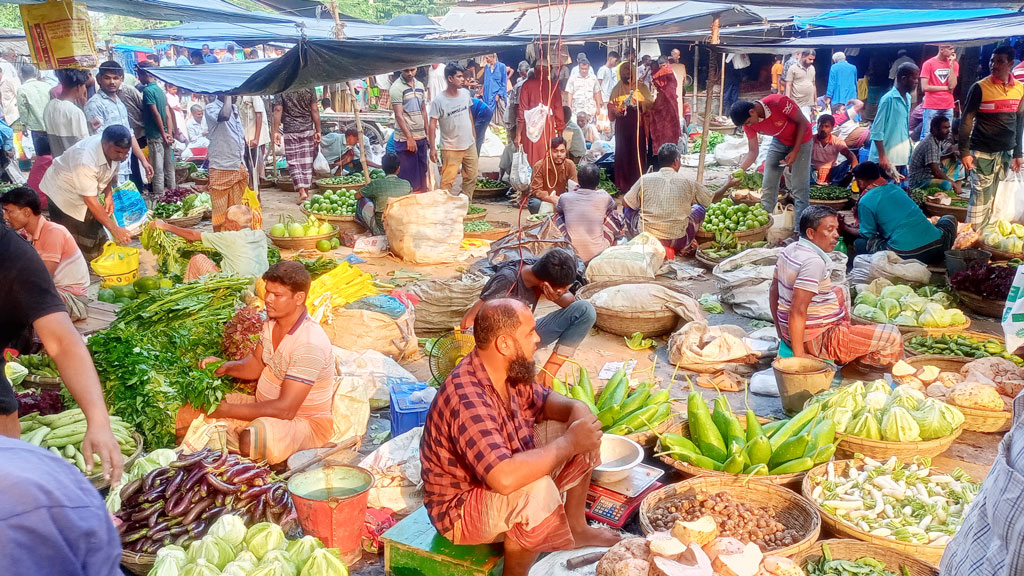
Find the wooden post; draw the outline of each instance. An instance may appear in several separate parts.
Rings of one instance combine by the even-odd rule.
[[[720,84],[720,90],[718,110],[718,115],[724,115],[723,109],[724,105],[724,88],[726,68],[726,55],[723,53],[721,57]]]
[[[693,87],[691,111],[691,116],[696,113],[698,108],[697,103],[697,99],[699,87],[698,77],[699,69],[699,59],[700,49],[699,44],[695,43],[694,46],[694,65],[692,77],[693,79]]]
[[[703,184],[703,179],[708,143],[710,139],[710,123],[712,112],[712,84],[716,70],[714,69],[715,61],[713,54],[709,61],[709,70],[706,93],[705,107],[702,126],[702,144],[700,153],[696,181]],[[711,45],[719,45],[720,20],[718,15],[716,15],[711,26]]]

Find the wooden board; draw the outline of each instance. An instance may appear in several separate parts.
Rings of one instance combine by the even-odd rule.
[[[502,573],[503,553],[501,545],[456,546],[439,534],[430,522],[425,507],[421,507],[399,522],[382,536],[384,547],[384,561],[386,574],[396,576],[498,576]]]
[[[116,318],[116,313],[119,307],[112,304],[93,300],[88,303],[88,316],[87,318],[74,323],[76,330],[83,335],[88,335],[107,328]]]

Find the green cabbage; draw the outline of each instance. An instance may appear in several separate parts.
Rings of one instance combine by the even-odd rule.
[[[843,406],[834,406],[822,412],[822,418],[832,421],[835,425],[837,433],[841,433],[846,432],[848,424],[852,418],[856,409]]]
[[[918,326],[917,320],[914,314],[910,312],[901,312],[897,317],[893,319],[893,324],[900,326]]]
[[[870,381],[866,384],[862,384],[865,396],[870,393],[879,391],[883,392],[887,395],[892,392],[892,387],[888,382],[883,379],[878,379]]]
[[[6,362],[4,368],[5,375],[13,387],[19,385],[30,372],[22,365],[16,362]]]
[[[871,313],[863,317],[870,321],[879,324],[884,324],[889,323],[889,318],[886,313],[879,309],[872,309]]]
[[[864,291],[866,292],[860,292],[856,297],[854,301],[854,306],[858,305],[863,304],[873,308],[876,306],[877,296],[870,292]]]
[[[222,539],[208,535],[190,545],[187,554],[187,558],[191,562],[201,559],[205,560],[216,567],[219,572],[225,565],[235,558],[236,553],[233,547]]]
[[[882,420],[881,431],[882,438],[887,441],[900,442],[913,442],[920,441],[921,439],[919,426],[912,416],[909,410],[901,406],[892,406],[885,414]]]
[[[897,300],[890,298],[879,298],[876,308],[885,314],[886,318],[889,319],[894,318],[900,314],[901,310],[900,304]]]
[[[321,548],[313,552],[299,576],[348,576],[349,572],[347,567],[341,559],[336,549]]]
[[[875,440],[880,440],[881,436],[877,416],[871,411],[863,409],[852,419],[847,428],[847,432],[852,435],[863,438]]]
[[[323,547],[323,545],[319,539],[310,535],[307,535],[300,539],[289,541],[287,548],[287,552],[292,559],[296,568],[301,571],[304,566],[313,552]]]
[[[180,576],[216,576],[221,574],[220,570],[212,564],[201,558],[189,564],[181,571]]]
[[[944,323],[947,319],[945,313],[945,309],[939,304],[933,302],[929,302],[920,313],[918,317],[918,322],[920,326],[929,327],[942,327],[946,325]]]
[[[943,437],[952,433],[964,420],[963,414],[955,407],[933,398],[928,398],[920,403],[917,409],[910,413],[919,426],[921,438],[925,440]]]
[[[913,289],[905,285],[893,285],[883,288],[879,294],[880,299],[890,298],[895,300],[899,300],[905,296],[914,294]]]
[[[281,527],[275,524],[268,522],[262,522],[254,525],[248,529],[244,539],[244,542],[248,550],[252,552],[257,559],[262,560],[263,556],[272,550],[285,548],[287,543],[284,533]]]
[[[868,285],[867,290],[876,296],[880,296],[883,290],[888,287],[893,286],[892,282],[885,278],[877,278]]]
[[[865,395],[864,402],[865,409],[872,411],[879,411],[883,409],[889,397],[889,391],[884,391],[876,390]]]
[[[270,562],[272,563],[262,564],[253,571],[249,573],[249,576],[297,576],[297,575],[294,569],[290,564],[283,562]]]
[[[220,576],[248,576],[256,567],[249,567],[244,564],[237,564],[233,562],[228,564],[220,574]]]
[[[180,576],[183,567],[178,565],[172,557],[165,557],[165,558],[156,560],[153,566],[148,573],[147,576]]]
[[[967,318],[961,310],[953,308],[949,310],[949,326],[958,326],[963,324],[967,322]]]
[[[910,295],[900,299],[901,310],[904,312],[913,312],[915,315],[921,312],[930,300],[926,298],[914,295]]]
[[[287,570],[287,576],[295,576],[298,571],[295,562],[285,549],[278,549],[267,552],[261,560],[259,566],[264,566],[274,564],[278,564]]]
[[[862,303],[860,304],[856,304],[852,312],[853,315],[863,318],[867,318],[873,314],[876,310],[874,307],[867,304]]]
[[[167,558],[173,559],[180,569],[188,560],[185,550],[181,546],[173,545],[168,545],[158,549],[155,555],[156,561],[160,561]]]
[[[883,409],[887,411],[895,407],[901,407],[909,411],[917,409],[919,402],[924,400],[924,395],[910,386],[902,385],[895,388],[891,393]]]
[[[244,540],[246,533],[245,523],[239,516],[231,514],[227,514],[219,517],[209,530],[207,534],[208,535],[220,538],[237,550]]]
[[[927,285],[918,289],[916,292],[917,295],[923,297],[928,298],[937,293],[942,291],[938,286],[932,285]]]
[[[936,303],[944,307],[948,307],[953,305],[954,301],[952,296],[948,293],[943,291],[939,291],[929,297],[929,300],[934,303]]]

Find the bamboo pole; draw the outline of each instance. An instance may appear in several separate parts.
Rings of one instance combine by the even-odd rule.
[[[723,109],[724,107],[724,90],[726,67],[726,56],[723,52],[721,56],[720,83],[720,90],[718,106],[718,115],[724,115]]]
[[[710,139],[710,124],[712,109],[712,82],[716,71],[714,70],[715,60],[713,57],[709,59],[709,72],[706,91],[705,108],[703,118],[702,131],[703,135],[696,179],[698,183],[703,183],[703,180],[708,143]],[[719,45],[720,20],[718,15],[716,15],[711,26],[711,37],[710,41],[711,45]]]
[[[697,101],[699,82],[698,83],[699,63],[699,59],[700,49],[699,44],[694,43],[694,65],[692,77],[693,79],[692,106],[691,104],[691,116],[698,111]]]

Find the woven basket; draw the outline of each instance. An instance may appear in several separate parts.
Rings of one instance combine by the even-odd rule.
[[[330,233],[301,237],[286,237],[268,236],[273,243],[280,248],[285,249],[299,250],[304,249],[316,249],[316,243],[320,240],[330,240],[338,235],[338,230],[335,225],[335,229]]]
[[[923,207],[926,215],[941,217],[947,215],[955,217],[958,222],[967,222],[967,207],[963,207],[947,206],[926,200]]]
[[[818,205],[829,206],[837,210],[840,210],[846,208],[850,201],[850,198],[834,200],[817,200],[812,198],[808,200],[810,205]]]
[[[311,215],[322,221],[332,223],[339,234],[347,232],[362,233],[367,229],[351,215],[334,215],[315,213],[308,210],[304,207],[300,207],[300,211],[306,215]]]
[[[193,177],[191,182],[198,186],[209,186],[209,176],[206,177]]]
[[[938,568],[911,555],[882,545],[850,539],[830,539],[820,541],[810,548],[790,558],[803,568],[806,563],[819,560],[823,555],[822,545],[827,545],[831,558],[835,560],[855,561],[861,558],[868,557],[873,558],[884,564],[886,569],[897,574],[901,574],[904,567],[908,576],[939,576]]]
[[[327,184],[322,180],[318,180],[313,183],[317,189],[324,192],[336,190],[358,190],[364,187],[368,182],[362,182],[351,184]]]
[[[992,262],[1003,261],[1008,261],[1015,258],[1020,258],[1024,257],[1021,253],[1017,253],[1001,250],[989,245],[982,241],[979,247],[981,249],[989,252],[992,254],[991,259]]]
[[[911,326],[895,325],[899,330],[903,334],[918,332],[922,332],[928,335],[936,335],[944,333],[958,333],[967,330],[971,325],[971,319],[965,316],[965,323],[959,325],[949,326],[941,328],[931,328],[919,326]],[[851,313],[851,323],[855,325],[873,325],[878,323],[869,320],[858,316]]]
[[[762,241],[766,239],[768,230],[772,222],[753,229],[732,232],[738,242],[751,242]],[[703,227],[696,232],[695,239],[700,243],[707,242],[714,239],[714,233],[705,231]]]
[[[472,214],[467,213],[464,217],[464,222],[472,221],[481,220],[485,219],[487,215],[487,210],[484,208],[484,212]]]
[[[925,545],[909,543],[886,537],[875,536],[837,518],[824,511],[811,496],[815,485],[813,481],[813,477],[825,477],[827,463],[812,468],[803,479],[801,492],[804,496],[819,513],[821,521],[837,536],[853,538],[860,541],[878,545],[904,553],[923,561],[933,564],[938,565],[946,546]],[[836,477],[845,474],[852,461],[859,467],[864,463],[859,460],[837,460],[832,463]],[[909,462],[913,458],[900,459]],[[935,471],[936,467],[932,465],[931,470]]]
[[[490,230],[475,232],[464,231],[464,238],[473,238],[494,241],[502,238],[506,236],[511,232],[512,226],[510,223],[501,221],[487,221],[494,227]]]
[[[135,440],[137,444],[137,448],[133,454],[125,459],[124,464],[124,469],[127,470],[143,455],[143,439],[137,432],[132,432],[132,436]],[[91,484],[98,490],[102,490],[110,486],[110,481],[105,479],[101,470],[87,477]],[[93,466],[95,470],[96,465]]]
[[[734,203],[745,204],[750,206],[759,205],[760,203],[760,198],[754,198],[748,195],[739,196],[735,193],[740,190],[736,190],[731,192],[729,197]],[[750,190],[748,189],[742,189],[745,190]]]
[[[621,312],[602,307],[595,306],[597,315],[596,326],[604,331],[621,336],[629,336],[639,331],[646,337],[651,338],[671,332],[679,322],[679,315],[667,308],[642,312]],[[581,288],[576,294],[577,298],[587,300],[602,290],[624,284],[644,284],[653,283],[663,285],[676,292],[692,297],[691,293],[679,282],[666,280],[644,279],[626,279],[591,283]]]
[[[944,334],[957,334],[942,330],[938,332],[929,333],[923,330],[918,330],[912,332],[904,333],[903,337],[904,341],[904,353],[907,358],[922,355],[907,347],[907,342],[917,336],[940,336]],[[985,340],[993,339],[998,341],[1005,346],[1005,342],[1003,338],[994,335],[968,330],[964,330],[958,333],[960,335],[976,339]],[[947,354],[943,356],[962,357],[952,354]],[[975,358],[967,358],[969,362]]]
[[[928,457],[935,457],[946,451],[963,431],[963,424],[955,429],[949,435],[934,439],[915,442],[893,442],[881,440],[875,440],[847,435],[840,440],[836,450],[836,458],[852,457],[856,454],[861,454],[879,461],[884,461],[894,456],[902,460],[912,460],[915,456]]]
[[[918,369],[928,366],[935,366],[942,372],[952,372],[959,373],[962,367],[974,359],[956,356],[949,356],[933,354],[925,354],[906,358],[905,362]]]
[[[172,225],[183,228],[190,228],[198,224],[202,219],[205,213],[201,212],[193,215],[180,218],[170,218],[165,220],[166,223]]]
[[[802,480],[806,472],[774,475],[752,476],[748,474],[730,474],[722,471],[710,470],[698,467],[682,461],[677,460],[670,455],[663,455],[658,458],[666,464],[680,471],[684,477],[707,477],[748,480],[752,482],[759,482],[780,485],[787,485],[794,489]],[[689,439],[688,421],[684,418],[681,422],[671,427],[667,432],[681,435]],[[737,415],[741,425],[746,429],[746,421],[744,415]],[[764,424],[770,422],[770,420],[758,417],[759,423]],[[655,447],[656,454],[662,450],[660,443]]]
[[[27,374],[23,381],[33,383],[33,388],[57,390],[60,390],[63,384],[63,380],[59,377],[50,377],[33,374]]]
[[[644,498],[639,509],[639,523],[645,535],[655,531],[649,519],[650,514],[658,503],[678,495],[691,496],[702,490],[709,493],[727,491],[734,500],[756,504],[773,509],[775,519],[788,528],[799,531],[803,536],[801,540],[790,546],[769,551],[770,554],[787,557],[793,556],[811,548],[819,535],[821,527],[821,519],[815,506],[806,498],[787,488],[762,482],[746,482],[738,479],[700,477],[665,486],[651,493]]]
[[[703,250],[710,247],[712,243],[710,242],[706,242],[699,245],[694,258],[705,268],[711,271],[718,264],[724,260],[723,258],[712,258],[704,254]]]
[[[980,315],[996,319],[1001,320],[1004,312],[1005,302],[1001,302],[997,300],[990,300],[969,292],[959,291],[955,291],[964,307],[973,312]]]
[[[1012,420],[1012,413],[1004,411],[991,411],[954,405],[964,416],[963,428],[966,430],[985,433],[1003,432],[1009,430]],[[937,367],[940,371],[960,373],[963,366],[969,363],[974,359],[955,356],[929,355],[916,356],[906,359],[907,363],[916,368],[920,368],[929,365]]]
[[[658,434],[663,434],[674,426],[677,413],[673,412],[670,416],[652,429],[627,435],[625,437],[630,439],[644,447],[645,449],[655,446],[658,441]]]
[[[154,566],[156,558],[156,554],[132,552],[127,550],[123,550],[120,564],[129,570],[133,574],[137,576],[147,576]]]
[[[177,167],[176,165],[175,172],[175,182],[180,185],[188,181],[189,175],[189,166]]]
[[[475,188],[473,196],[474,199],[485,199],[500,198],[505,196],[509,188],[507,187],[502,187],[500,188]]]

